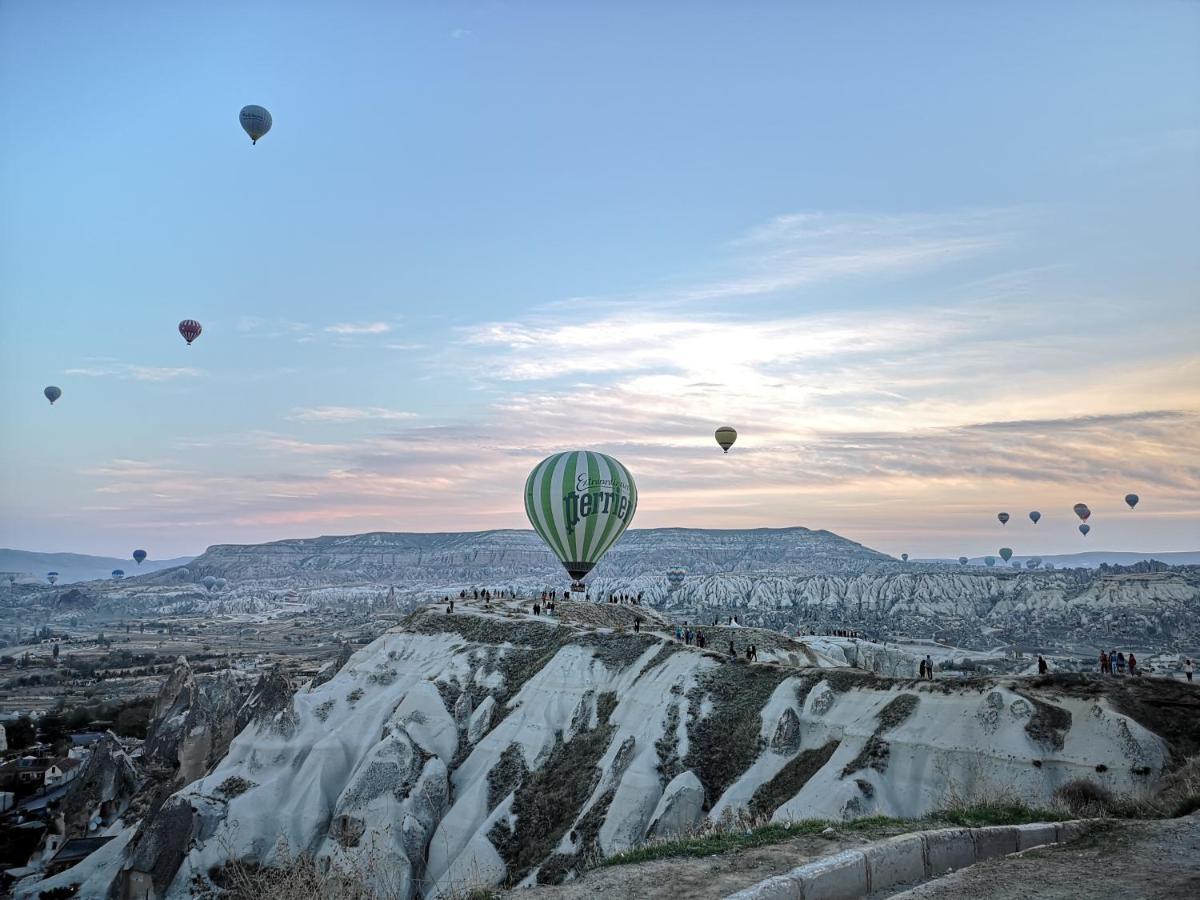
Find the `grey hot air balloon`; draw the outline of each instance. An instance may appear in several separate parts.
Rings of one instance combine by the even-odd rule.
[[[999,553],[1000,557],[1007,563],[1012,558],[1013,552],[1011,548],[1003,547],[1005,548],[1000,548]]]
[[[59,573],[52,571],[47,573],[47,580],[51,585],[55,584],[59,576]]]
[[[714,434],[715,440],[722,449],[725,454],[729,449],[735,442],[737,438],[737,433],[734,428],[727,426],[717,428]]]
[[[147,552],[143,549],[137,549],[132,552],[132,557],[139,566],[147,557]]]
[[[683,584],[686,577],[686,570],[682,567],[673,567],[667,570],[667,578],[668,584],[671,590],[677,590]]]
[[[1045,563],[1044,568],[1047,570],[1054,570],[1056,567],[1054,563],[1050,562],[1051,563]]]
[[[1030,570],[1036,569],[1041,562],[1035,558],[1032,558],[1025,561],[1025,567]]]
[[[1139,501],[1139,496],[1134,493],[1130,493],[1125,496],[1125,501],[1129,507],[1131,509],[1135,508]]]
[[[996,563],[996,558],[992,556],[985,556],[984,561],[985,565],[989,567],[993,567]]]
[[[268,110],[261,106],[255,105],[247,105],[240,110],[239,119],[241,126],[252,139],[252,144],[256,144],[258,140],[268,133],[272,125],[272,118]]]
[[[203,577],[201,583],[207,590],[211,591],[214,587],[216,583],[216,577],[211,575]]]
[[[228,583],[225,578],[218,577],[215,581],[215,586],[218,591],[224,590]]]
[[[958,561],[959,565],[966,565],[968,562],[968,558],[964,556],[959,556]]]
[[[123,578],[125,573],[122,569],[114,569],[111,573],[112,579],[117,582]]]
[[[53,405],[57,399],[61,398],[62,393],[61,389],[53,384],[44,388],[43,394],[48,400],[51,405]]]
[[[1029,516],[1030,520],[1036,525],[1039,521],[1041,517],[1040,511],[1030,511]]]
[[[1006,525],[1010,518],[1009,513],[1005,512],[1001,512],[996,516],[1002,525]]]
[[[907,553],[902,553],[901,556],[903,562],[907,562],[909,558],[909,554]]]
[[[1087,505],[1081,502],[1074,505],[1073,510],[1080,519],[1085,522],[1090,517],[1091,512]]]
[[[1086,536],[1090,531],[1090,525],[1085,522],[1079,525],[1079,530],[1082,535]]]

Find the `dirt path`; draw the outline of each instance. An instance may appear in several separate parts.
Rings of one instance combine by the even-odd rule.
[[[827,835],[807,835],[776,844],[700,858],[673,858],[634,864],[600,868],[588,872],[582,879],[563,885],[519,889],[504,895],[517,900],[592,900],[598,896],[609,900],[645,900],[649,898],[669,897],[673,900],[717,900],[762,880],[788,871],[809,861],[903,832],[904,827],[874,829],[868,834],[837,832]]]
[[[1147,822],[1122,822],[1062,847],[1030,851],[1021,855],[981,863],[902,892],[877,895],[895,900],[960,900],[965,897],[993,900],[1069,900],[1085,897],[1137,898],[1141,900],[1167,900],[1171,898],[1200,897],[1200,812],[1181,819]]]

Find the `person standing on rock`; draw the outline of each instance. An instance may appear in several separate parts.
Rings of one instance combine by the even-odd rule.
[[[682,638],[682,630],[680,625],[676,624],[675,629],[675,639],[678,643]]]
[[[1048,671],[1048,665],[1046,661],[1043,656],[1039,655],[1038,660],[1038,671],[1039,675],[1046,675]]]
[[[926,672],[928,680],[933,680],[934,676],[934,666],[930,655],[927,654],[925,661],[926,665]]]
[[[532,607],[533,611],[533,615],[537,616],[540,615],[541,609],[540,605],[535,602]]]
[[[737,655],[734,644],[734,640],[729,640],[729,655],[731,658],[736,659]]]
[[[1137,675],[1137,660],[1132,650],[1128,657],[1128,667],[1130,676],[1133,677]]]
[[[1183,669],[1187,682],[1193,682],[1194,665],[1191,659],[1187,657]]]
[[[635,616],[634,621],[634,633],[640,633],[641,621],[642,621],[639,616]]]
[[[919,666],[919,676],[921,680],[926,680],[926,664],[924,659],[921,659]]]
[[[1126,660],[1123,652],[1118,652],[1116,657],[1117,661],[1117,675],[1124,675],[1126,667]]]
[[[1102,650],[1099,655],[1099,670],[1100,674],[1107,674],[1108,662],[1107,654]]]

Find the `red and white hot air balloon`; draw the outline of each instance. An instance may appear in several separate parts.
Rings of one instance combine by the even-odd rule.
[[[179,323],[178,329],[180,334],[183,336],[188,346],[202,333],[202,327],[199,322],[191,319],[185,319]]]

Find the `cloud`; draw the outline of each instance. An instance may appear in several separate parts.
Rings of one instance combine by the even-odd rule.
[[[387,323],[378,321],[369,323],[340,323],[326,326],[325,332],[341,335],[371,335],[389,333],[393,327]]]
[[[65,374],[86,377],[113,377],[126,380],[134,380],[152,382],[162,382],[188,377],[200,377],[207,374],[204,370],[192,367],[158,367],[119,363],[108,363],[103,365],[66,369]]]
[[[461,40],[470,37],[475,33],[472,30],[464,28],[455,28],[450,33],[451,37],[456,40]]]
[[[343,423],[367,421],[388,421],[409,420],[417,417],[415,413],[394,410],[378,407],[359,407],[325,406],[323,407],[299,408],[292,411],[288,418],[295,421],[319,423]]]

